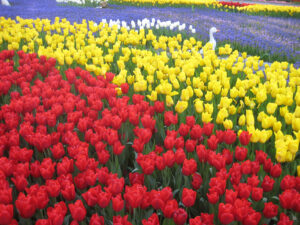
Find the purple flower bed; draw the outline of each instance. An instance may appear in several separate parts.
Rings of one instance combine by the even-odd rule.
[[[0,6],[0,16],[15,18],[17,16],[24,18],[47,18],[53,21],[55,17],[67,18],[70,22],[79,22],[83,19],[99,22],[103,19],[122,20],[128,21],[142,19],[146,17],[160,19],[161,21],[170,20],[173,22],[179,21],[188,25],[193,25],[196,29],[196,36],[204,41],[208,41],[208,31],[210,27],[215,26],[222,31],[215,36],[217,42],[231,43],[234,47],[248,51],[251,55],[251,51],[263,56],[267,52],[273,59],[283,60],[296,61],[296,66],[300,64],[299,59],[297,60],[297,52],[300,48],[300,35],[298,31],[300,30],[300,19],[292,18],[280,18],[257,16],[251,16],[243,14],[225,12],[207,9],[176,8],[166,7],[162,8],[152,7],[141,7],[129,6],[111,5],[110,8],[104,9],[69,6],[60,6],[53,0],[11,0],[12,7]]]

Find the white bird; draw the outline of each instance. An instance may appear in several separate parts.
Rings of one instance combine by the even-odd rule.
[[[10,6],[10,2],[9,4],[8,0],[1,0],[1,4],[6,6]]]
[[[210,39],[208,43],[211,43],[212,45],[212,49],[215,50],[216,44],[216,40],[214,38],[213,34],[217,32],[219,32],[219,30],[217,28],[213,27],[211,29],[210,27],[209,36],[210,34]],[[203,47],[200,52],[202,55],[203,53]]]

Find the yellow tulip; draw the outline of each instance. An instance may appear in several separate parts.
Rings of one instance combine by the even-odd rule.
[[[284,117],[286,124],[288,124],[288,125],[292,124],[293,118],[293,117],[292,113],[286,113]]]
[[[166,95],[166,105],[169,107],[173,106],[174,104],[173,98],[169,95]]]
[[[293,117],[292,120],[292,127],[294,131],[299,131],[300,129],[300,118],[297,118]]]
[[[221,96],[224,97],[228,95],[228,93],[229,89],[225,88],[222,88],[221,92]]]
[[[246,120],[247,126],[254,126],[255,125],[254,120],[255,122],[254,118],[253,113],[251,110],[246,110]]]
[[[262,143],[266,143],[272,135],[272,131],[270,130],[262,130],[260,133],[260,138],[259,142]]]
[[[256,95],[256,99],[259,104],[263,103],[267,98],[266,90],[264,88],[260,88],[262,89],[259,89]]]
[[[230,91],[230,96],[233,100],[234,99],[238,96],[239,92],[237,88],[235,87],[233,87]]]
[[[285,107],[280,107],[280,115],[283,117],[285,117],[285,115],[288,111],[289,113],[287,106],[283,106]]]
[[[153,102],[157,100],[157,92],[156,91],[152,91],[151,94],[152,95],[147,95],[147,97],[150,101],[154,101]]]
[[[186,101],[178,101],[175,107],[176,112],[180,114],[186,110],[188,106],[188,102]]]
[[[173,84],[174,89],[179,89],[180,87],[180,85],[177,79],[175,78],[171,80],[172,86]]]
[[[204,106],[205,110],[205,112],[209,112],[207,113],[212,114],[214,110],[213,104],[206,103]]]
[[[233,125],[232,121],[228,119],[226,119],[223,123],[224,128],[227,129],[232,129]]]
[[[253,128],[255,127],[251,128],[248,127],[247,130],[248,130],[251,135],[252,133],[250,140],[252,143],[256,143],[260,141],[261,131],[257,129]]]
[[[220,109],[217,115],[216,122],[217,124],[221,124],[225,121],[223,120],[228,117],[228,112],[226,108],[222,108],[221,111]]]
[[[230,105],[229,107],[229,111],[228,109],[230,115],[235,115],[237,110],[235,106],[234,105]]]
[[[277,131],[281,130],[282,124],[280,121],[276,121],[278,122],[273,123],[273,131],[275,132],[279,132]]]
[[[281,163],[286,162],[286,159],[287,151],[283,149],[277,149],[276,152],[275,157],[277,161]]]
[[[244,126],[246,121],[246,118],[244,114],[240,116],[238,122],[239,126]]]
[[[231,99],[227,97],[222,97],[220,101],[220,104],[218,106],[219,109],[224,108],[229,108],[230,104],[232,103],[232,99]]]
[[[286,160],[285,158],[286,162],[292,162],[294,160],[295,156],[296,155],[294,155],[289,151],[287,151],[286,156]]]
[[[277,104],[275,103],[268,103],[267,106],[267,113],[270,114],[274,114],[277,108]]]
[[[195,95],[199,98],[201,98],[203,95],[203,91],[202,93],[201,89],[197,88],[198,89],[194,89]]]
[[[208,123],[211,122],[212,118],[210,113],[206,112],[203,112],[202,115],[202,120],[204,123]]]
[[[291,139],[293,140],[289,140],[288,145],[288,149],[292,154],[296,154],[298,152],[299,146],[299,140],[297,139]]]
[[[213,97],[213,93],[211,91],[207,91],[206,96],[205,94],[205,99],[207,102],[211,101]]]
[[[203,108],[203,101],[199,100],[201,99],[196,99],[194,103],[194,107],[195,107],[197,113],[202,113],[204,109]]]
[[[189,95],[189,91],[187,89],[183,89],[181,92],[181,100],[186,101],[188,101],[190,97]]]
[[[294,112],[294,116],[298,118],[300,118],[300,107],[298,106],[296,106],[296,108]]]
[[[213,87],[213,93],[216,95],[220,94],[221,90],[221,86],[219,82],[216,82],[214,86]]]

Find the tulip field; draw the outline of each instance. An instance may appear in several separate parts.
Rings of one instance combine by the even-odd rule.
[[[144,0],[108,1],[109,8],[96,8],[100,0],[11,0],[11,6],[0,6],[0,225],[229,225],[300,225],[300,58],[300,7],[210,0]],[[209,29],[212,25],[221,31],[215,35],[217,45],[215,50],[207,38]]]

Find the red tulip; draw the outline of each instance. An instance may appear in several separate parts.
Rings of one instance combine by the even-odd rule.
[[[98,205],[102,208],[103,208],[107,207],[111,199],[111,194],[107,192],[100,192],[98,195]]]
[[[124,83],[120,85],[122,93],[125,94],[127,94],[129,89],[129,85],[126,83]]]
[[[262,187],[264,191],[264,192],[268,192],[272,191],[275,181],[275,180],[269,177],[270,176],[265,176],[262,183]]]
[[[25,194],[21,192],[18,196],[18,197],[15,202],[16,208],[17,208],[19,213],[20,213],[20,216],[24,218],[28,218],[32,217],[35,213],[36,209],[36,205],[35,198],[32,196],[31,195],[25,196]]]
[[[61,201],[62,202],[56,203],[54,207],[50,207],[47,209],[47,213],[50,224],[55,225],[62,225],[64,221],[64,218],[67,212],[67,208],[65,203]]]
[[[61,192],[62,195],[65,200],[70,201],[75,199],[75,187],[73,183],[67,182],[66,184],[62,185]]]
[[[0,225],[5,225],[10,224],[13,218],[14,211],[13,209],[13,205],[9,204],[10,205],[0,204]]]
[[[214,204],[216,204],[219,200],[219,194],[215,191],[207,193],[207,196],[209,203]]]
[[[183,123],[181,123],[179,129],[178,130],[179,134],[183,137],[187,135],[188,135],[189,131],[190,131],[190,127],[187,125]]]
[[[178,208],[173,214],[173,219],[175,224],[177,225],[181,225],[185,224],[186,221],[188,216],[186,211],[184,209],[180,208]]]
[[[201,175],[197,173],[194,173],[192,176],[192,185],[193,189],[197,190],[198,189],[200,188],[203,180],[202,179]]]
[[[187,152],[194,152],[197,142],[196,140],[192,140],[190,139],[186,141],[185,146]]]
[[[179,165],[181,165],[184,161],[186,159],[186,155],[183,149],[182,148],[178,148],[175,153],[175,162]]]
[[[294,200],[296,199],[297,201],[297,196],[298,194],[296,190],[294,189],[287,189],[289,190],[285,190],[282,194],[279,195],[280,204],[283,208],[288,209],[292,209]]]
[[[50,179],[52,178],[55,172],[55,167],[56,163],[54,162],[49,158],[44,158],[40,166],[40,171],[41,175],[45,180]]]
[[[180,136],[176,138],[175,141],[175,147],[176,149],[183,148],[184,148],[185,142],[184,138],[181,136]]]
[[[208,139],[207,141],[208,147],[208,148],[212,150],[216,150],[218,146],[218,139],[215,135],[211,135]]]
[[[184,160],[182,168],[182,174],[186,176],[187,176],[191,175],[195,173],[197,169],[197,165],[196,161],[192,158],[190,160],[186,159]]]
[[[248,184],[253,187],[257,187],[260,182],[259,178],[257,177],[259,176],[253,175],[252,176],[247,178],[247,184]]]
[[[197,124],[195,125],[191,128],[190,135],[190,137],[193,139],[199,139],[202,135],[202,131],[203,133],[201,126]]]
[[[211,135],[214,128],[214,124],[212,123],[204,123],[203,128],[203,132],[206,136],[210,136]]]
[[[233,144],[236,140],[236,133],[232,130],[226,130],[225,133],[224,138],[224,142],[229,145]]]
[[[100,189],[98,185],[97,187],[91,188],[86,192],[82,194],[83,199],[85,200],[88,206],[92,207],[96,205],[98,200],[98,194],[100,190],[101,192],[101,187]]]
[[[238,192],[236,192],[230,189],[227,189],[225,193],[225,202],[230,204],[234,204],[234,203],[237,198]]]
[[[263,189],[258,187],[253,187],[252,190],[252,199],[257,202],[261,200],[263,196]]]
[[[74,204],[70,204],[68,205],[73,219],[77,221],[81,221],[85,219],[86,215],[86,210],[81,200],[77,200]]]
[[[195,125],[196,121],[195,122],[195,117],[193,116],[186,116],[186,124],[191,128]]]
[[[236,146],[235,153],[235,157],[238,161],[242,161],[246,159],[248,151],[247,148]]]
[[[138,184],[144,185],[144,174],[139,173],[135,172],[133,173],[129,173],[129,178],[131,185]]]
[[[174,213],[178,208],[178,202],[174,199],[170,200],[168,200],[163,208],[163,211],[162,209],[164,216],[164,217],[168,218],[172,218]]]
[[[292,220],[290,220],[290,219],[286,214],[282,213],[280,215],[280,219],[277,224],[278,225],[293,225],[294,221]]]
[[[51,225],[50,221],[47,219],[38,219],[35,224],[36,225]]]
[[[196,148],[197,155],[200,162],[202,162],[202,163],[207,161],[208,159],[208,152],[205,147],[204,145],[198,145]]]
[[[239,137],[239,140],[241,144],[245,146],[249,144],[251,136],[253,136],[247,131],[242,131]]]
[[[263,214],[266,218],[271,218],[275,217],[278,213],[278,206],[271,202],[266,202],[268,203],[264,203],[264,207]]]
[[[190,207],[194,205],[196,198],[197,193],[193,190],[191,189],[183,188],[182,196],[181,199],[182,197],[182,202],[186,207]]]
[[[172,136],[166,136],[165,140],[164,141],[164,147],[168,150],[172,150],[175,144],[175,138]]]
[[[131,225],[133,224],[129,222],[128,219],[128,215],[127,215],[123,217],[122,218],[119,214],[118,216],[113,216],[113,224],[127,225]]]
[[[177,124],[178,122],[178,114],[176,114],[174,115],[172,111],[165,111],[164,116],[164,123],[167,127],[173,124]]]
[[[102,216],[97,215],[99,214],[93,214],[90,220],[90,221],[89,225],[104,225],[104,217]]]
[[[159,225],[159,219],[156,213],[153,213],[147,220],[145,219],[142,220],[142,225]]]
[[[255,160],[259,162],[260,164],[264,164],[264,163],[267,158],[267,154],[261,150],[258,151],[257,149],[255,152],[256,153]]]
[[[294,177],[290,175],[286,175],[281,181],[280,186],[282,190],[292,189],[295,188],[296,184],[296,180],[295,177]]]
[[[273,165],[271,168],[271,171],[270,172],[272,177],[276,178],[280,176],[282,171],[281,164],[275,164],[277,165]]]
[[[116,197],[112,197],[112,206],[114,211],[117,212],[121,211],[124,207],[124,200],[122,198],[121,194],[118,194]]]
[[[155,100],[154,105],[155,112],[160,113],[164,112],[165,111],[164,102],[160,101],[156,101]]]
[[[164,153],[163,154],[164,161],[166,165],[170,168],[172,168],[175,162],[175,152],[174,154],[173,150],[169,150]]]
[[[60,194],[60,190],[61,188],[60,183],[56,180],[47,180],[46,183],[46,189],[48,193],[49,196],[52,197],[56,197]]]
[[[233,206],[231,204],[227,204],[221,203],[219,204],[218,217],[218,218],[222,224],[226,224],[225,225],[230,223],[234,221]]]

